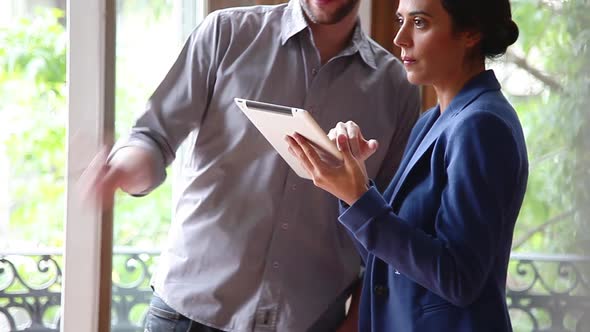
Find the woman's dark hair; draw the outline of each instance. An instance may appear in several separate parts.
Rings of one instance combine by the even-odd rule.
[[[512,19],[510,4],[509,0],[441,0],[443,6],[451,17],[456,31],[461,31],[473,29],[481,33],[481,38],[480,47],[482,55],[488,58],[498,57],[506,52],[507,47],[511,45],[517,40],[519,33],[518,27]]]

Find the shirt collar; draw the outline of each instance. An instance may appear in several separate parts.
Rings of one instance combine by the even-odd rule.
[[[291,0],[288,5],[283,15],[281,25],[281,45],[283,45],[292,37],[309,27],[301,7],[299,0]],[[348,47],[341,52],[342,55],[351,55],[358,52],[365,63],[375,70],[376,68],[375,55],[372,46],[368,37],[363,31],[360,24],[360,21],[357,20],[354,30],[351,42]]]
[[[288,5],[283,15],[281,23],[281,44],[283,45],[292,37],[303,30],[308,27],[307,21],[306,21],[300,5],[299,0],[291,0]]]
[[[351,44],[349,47],[351,50],[351,54],[358,51],[361,57],[367,65],[374,69],[378,69],[375,60],[375,55],[369,38],[364,32],[361,27],[360,21],[358,19],[357,21],[353,35]]]

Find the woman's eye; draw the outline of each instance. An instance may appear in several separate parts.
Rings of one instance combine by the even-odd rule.
[[[425,27],[425,23],[423,19],[416,17],[418,18],[414,18],[414,23],[417,28],[421,28]]]
[[[403,18],[398,17],[396,20],[396,22],[400,27],[402,26],[404,21],[403,22]]]

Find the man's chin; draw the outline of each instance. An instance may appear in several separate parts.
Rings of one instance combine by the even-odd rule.
[[[340,22],[353,11],[358,0],[350,0],[346,2],[341,2],[337,0],[311,0],[309,1],[301,0],[302,6],[306,15],[312,22],[316,24],[329,25],[336,24]]]

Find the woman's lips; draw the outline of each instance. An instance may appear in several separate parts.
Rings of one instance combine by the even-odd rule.
[[[416,59],[409,57],[404,56],[403,58],[402,56],[402,61],[404,65],[411,65],[415,63],[416,63]]]
[[[315,2],[319,5],[324,5],[331,4],[329,3],[336,1],[334,0],[315,0]]]

